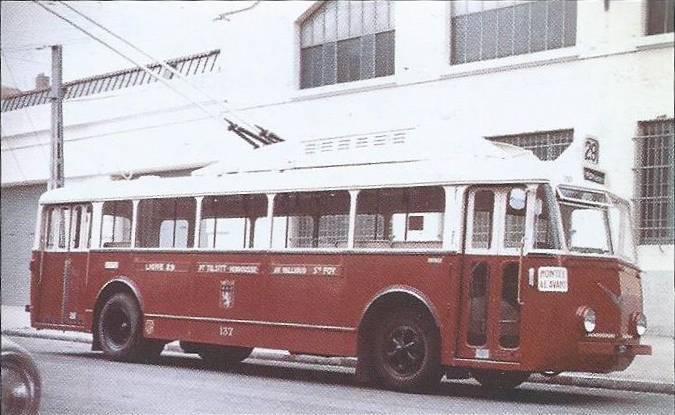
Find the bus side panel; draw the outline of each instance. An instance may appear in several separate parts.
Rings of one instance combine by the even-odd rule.
[[[194,297],[194,316],[199,319],[194,321],[190,339],[195,342],[214,343],[243,346],[257,345],[268,328],[262,324],[265,305],[263,293],[265,285],[264,277],[266,254],[260,253],[239,254],[235,253],[215,253],[211,254],[191,254]]]
[[[35,308],[35,317],[36,327],[41,328],[57,326],[62,324],[64,281],[64,276],[66,257],[66,252],[42,252],[38,257],[38,274],[37,283],[35,286],[35,301],[33,304]]]
[[[71,252],[65,266],[67,268],[64,274],[66,281],[64,285],[64,321],[67,325],[85,327],[85,312],[86,306],[85,297],[87,277],[88,252],[80,251],[82,252]]]
[[[358,328],[366,309],[373,301],[387,297],[389,292],[412,292],[416,296],[423,298],[434,315],[441,334],[441,355],[444,362],[454,349],[455,326],[457,307],[456,302],[458,285],[455,274],[457,256],[433,253],[381,252],[383,253],[356,253],[348,256],[347,265],[348,275],[347,290],[344,303],[339,308],[344,311],[344,317],[348,325]],[[394,308],[385,308],[385,312],[394,312]]]
[[[182,255],[166,252],[135,252],[116,251],[112,252],[92,252],[89,273],[90,281],[88,295],[92,302],[91,306],[92,310],[97,296],[106,283],[114,279],[131,280],[138,293],[146,320],[152,320],[151,324],[144,323],[144,333],[146,337],[174,339],[177,333],[184,333],[184,338],[189,339],[190,330],[190,317],[194,315],[194,306],[193,290],[194,278],[191,272],[191,255]]]
[[[345,297],[350,291],[347,287],[347,277],[343,262],[346,257],[342,255],[315,253],[271,253],[263,287],[264,307],[263,320],[271,323],[264,336],[266,344],[270,347],[280,348],[298,352],[332,355],[347,355],[353,353],[353,337],[354,327],[348,324],[344,311],[352,302]]]

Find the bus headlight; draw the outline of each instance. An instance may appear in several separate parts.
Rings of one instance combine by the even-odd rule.
[[[647,326],[647,320],[645,315],[641,313],[638,312],[633,315],[633,329],[634,333],[638,336],[642,336],[646,332]]]
[[[582,328],[584,329],[586,333],[591,333],[595,330],[596,326],[596,314],[594,310],[586,306],[582,306],[577,310],[577,314],[579,317]]]

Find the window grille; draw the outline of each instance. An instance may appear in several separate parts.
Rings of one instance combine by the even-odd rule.
[[[391,75],[394,73],[394,47],[395,43],[394,18],[394,1],[329,1],[311,14],[301,25],[301,88],[309,88]]]
[[[569,147],[573,140],[574,129],[568,129],[566,130],[559,130],[500,136],[486,137],[488,140],[515,145],[531,151],[541,160],[554,160],[558,157]]]
[[[135,68],[70,82],[64,84],[64,99],[66,100],[149,83],[158,81],[155,77],[150,77],[143,69]],[[185,76],[211,72],[220,53],[219,49],[209,52],[173,59],[165,62],[169,65]],[[50,103],[50,89],[27,92],[2,100],[1,112],[6,112],[37,105]],[[168,79],[173,78],[172,74],[157,64],[147,66],[151,71]]]
[[[673,244],[674,188],[674,165],[673,158],[674,154],[675,126],[674,119],[666,120],[639,122],[639,136],[635,137],[636,151],[635,171],[636,179],[635,199],[637,234],[639,244],[647,245],[652,244]]]
[[[649,0],[647,3],[647,35],[652,35],[656,34],[669,33],[674,31],[675,9],[675,1],[671,0]]]
[[[566,47],[576,45],[577,2],[560,0],[542,1],[463,1],[452,1],[451,34],[451,56],[452,64],[460,64],[475,61],[479,61]]]

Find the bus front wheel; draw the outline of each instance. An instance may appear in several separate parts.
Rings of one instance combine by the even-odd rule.
[[[388,316],[383,323],[375,330],[373,340],[373,360],[375,374],[380,383],[387,388],[399,391],[412,392],[428,389],[439,383],[442,376],[442,372],[440,364],[440,348],[437,327],[423,314],[411,309],[404,309]]]
[[[518,386],[524,382],[529,378],[530,373],[517,371],[506,371],[482,369],[472,369],[471,372],[473,376],[482,386],[493,389],[512,389]]]
[[[135,361],[140,359],[143,354],[142,319],[141,312],[135,298],[126,293],[116,293],[107,299],[100,312],[97,334],[104,355],[111,360],[122,361]]]

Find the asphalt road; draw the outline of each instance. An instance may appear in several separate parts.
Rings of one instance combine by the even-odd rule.
[[[639,413],[672,414],[675,396],[671,395],[583,388],[529,383],[509,392],[489,392],[472,381],[443,382],[433,394],[421,395],[398,393],[356,385],[352,369],[294,363],[248,360],[227,372],[207,369],[197,357],[165,351],[157,364],[134,364],[106,361],[99,352],[91,352],[87,344],[42,339],[13,338],[33,353],[43,378],[41,414],[120,414],[259,413],[263,414],[298,413],[480,413],[484,414],[527,413],[634,414]]]

